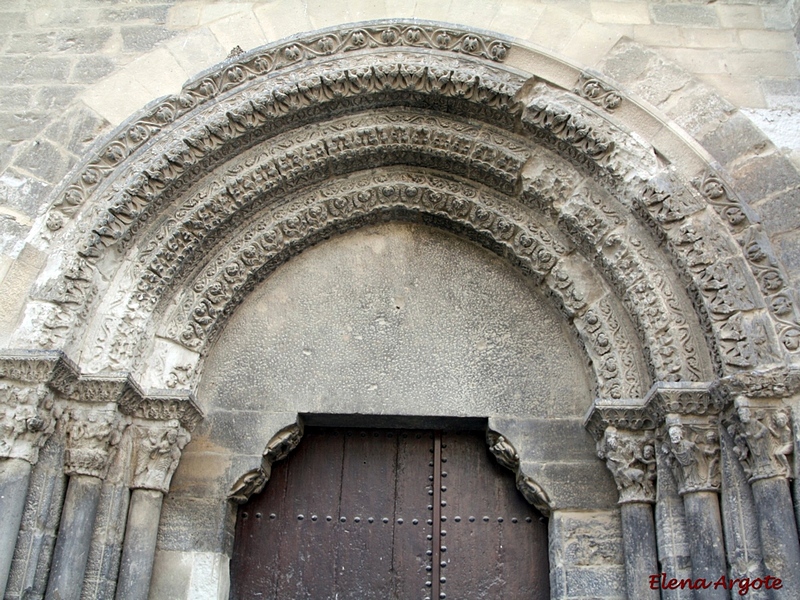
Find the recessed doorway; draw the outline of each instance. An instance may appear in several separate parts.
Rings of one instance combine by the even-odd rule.
[[[275,464],[265,491],[239,508],[231,570],[231,599],[354,599],[549,599],[547,521],[516,491],[512,474],[498,465],[488,451],[483,432],[386,429],[356,429],[307,427],[302,442],[287,460]]]

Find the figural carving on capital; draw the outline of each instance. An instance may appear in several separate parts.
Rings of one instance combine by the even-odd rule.
[[[734,410],[728,420],[728,430],[734,442],[733,450],[739,459],[750,482],[776,477],[789,478],[792,473],[788,455],[793,453],[793,437],[791,429],[791,417],[789,408],[770,401],[764,402],[752,401],[743,395],[734,400]]]
[[[666,437],[662,447],[678,486],[679,494],[707,491],[719,492],[721,486],[719,424],[716,417],[693,419],[688,423],[685,419],[675,415],[668,415],[665,423]]]
[[[38,452],[53,432],[60,414],[60,408],[55,401],[52,391],[43,384],[32,386],[17,386],[12,384],[0,383],[0,458],[20,458],[34,465],[38,460]]]
[[[173,475],[179,463],[183,449],[191,439],[189,432],[176,420],[171,420],[166,422],[142,424],[136,424],[132,425],[133,448],[131,489],[147,489],[167,493]]]
[[[115,405],[96,406],[85,406],[79,405],[70,407],[66,414],[67,447],[65,453],[65,474],[70,475],[85,475],[104,479],[114,456],[127,421],[118,413]]]
[[[656,497],[655,483],[656,473],[656,459],[654,437],[652,430],[646,430],[638,432],[619,430],[610,424],[605,430],[603,436],[597,443],[597,456],[605,461],[614,478],[620,496],[619,504],[636,502],[655,503]]]

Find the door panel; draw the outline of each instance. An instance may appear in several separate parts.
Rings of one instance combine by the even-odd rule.
[[[511,474],[499,467],[488,453],[482,434],[392,430],[353,430],[308,428],[300,445],[287,460],[274,465],[271,479],[264,492],[239,509],[231,571],[231,599],[317,599],[530,598],[548,598],[547,533],[538,513],[515,491]]]

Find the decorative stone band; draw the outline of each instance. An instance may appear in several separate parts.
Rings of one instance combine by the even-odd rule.
[[[291,451],[295,449],[301,440],[304,430],[302,421],[298,420],[298,422],[283,428],[270,439],[265,448],[260,466],[242,475],[232,486],[229,492],[228,499],[238,504],[246,503],[251,496],[261,492],[271,476],[271,467],[274,462],[285,459]]]
[[[759,398],[785,398],[800,392],[800,367],[794,366],[783,366],[778,368],[740,372],[720,379],[714,387],[717,394],[730,397],[742,395],[752,399]]]
[[[182,450],[190,440],[191,436],[178,420],[143,424],[136,423],[131,426],[133,445],[132,468],[132,479],[130,487],[134,489],[147,489],[167,493],[171,479],[179,463]]]
[[[603,438],[605,429],[609,426],[632,431],[654,430],[658,425],[658,415],[651,400],[653,389],[657,386],[653,387],[644,399],[611,399],[599,398],[595,399],[584,419],[584,426],[597,441]]]
[[[715,415],[719,414],[724,406],[724,398],[715,392],[714,384],[703,382],[658,382],[652,386],[645,398],[645,402],[656,417],[659,423],[663,422],[665,416],[674,415],[696,416]]]
[[[725,422],[734,442],[733,452],[737,455],[751,483],[758,480],[776,477],[789,478],[791,471],[788,455],[793,452],[794,443],[791,427],[791,415],[789,407],[781,405],[779,401],[754,399],[742,395],[735,398],[733,410],[727,415]]]

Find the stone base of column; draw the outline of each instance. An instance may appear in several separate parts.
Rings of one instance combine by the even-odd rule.
[[[163,496],[161,492],[143,489],[135,489],[131,494],[116,595],[116,600],[147,600],[150,586]]]
[[[800,593],[800,545],[788,482],[783,476],[754,481],[751,485],[757,513],[764,562],[767,574],[782,579],[782,589],[772,589],[772,597],[777,600],[797,598]]]
[[[20,527],[30,480],[31,464],[23,459],[15,458],[0,459],[0,598],[4,597],[14,554],[18,534]]]
[[[655,528],[652,505],[637,502],[621,504],[621,513],[627,592],[628,599],[659,600],[660,596],[658,589],[651,589],[649,582],[651,576],[659,573],[656,551]]]
[[[99,478],[83,475],[74,475],[70,477],[63,509],[45,597],[48,600],[80,600],[82,587],[101,490],[102,482]]]

